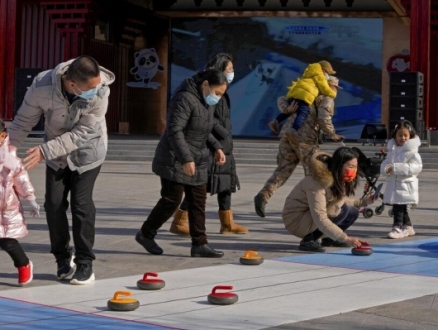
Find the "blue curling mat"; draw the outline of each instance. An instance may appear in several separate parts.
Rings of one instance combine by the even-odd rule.
[[[381,245],[370,245],[374,252],[371,256],[357,256],[351,254],[351,249],[344,249],[330,252],[278,258],[278,261],[345,268],[411,275],[417,275],[438,277],[438,237],[432,239],[418,240]]]
[[[438,277],[438,238],[406,241],[379,245],[372,245],[374,252],[371,256],[352,256],[350,248],[323,253],[294,256],[275,259],[277,261],[330,267],[334,267],[408,275]],[[145,322],[122,319],[126,314],[120,311],[120,318],[103,315],[98,311],[91,313],[85,313],[7,298],[0,298],[0,329],[14,330],[19,329],[65,330],[76,329],[117,330],[121,329],[134,330],[140,329],[151,330],[176,329],[171,327],[162,326]],[[106,311],[106,308],[102,308],[102,312]]]
[[[0,322],[0,329],[32,329],[57,330],[61,329],[65,330],[70,329],[81,329],[118,330],[122,329],[133,330],[159,330],[172,329],[165,327],[144,323],[103,316],[96,314],[88,314],[57,308],[30,303],[4,298],[0,298],[0,311],[1,315]]]

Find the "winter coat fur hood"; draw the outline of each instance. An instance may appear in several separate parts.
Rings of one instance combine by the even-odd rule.
[[[337,201],[334,197],[330,189],[334,182],[333,176],[329,170],[326,161],[332,157],[328,153],[320,152],[313,155],[310,162],[311,175],[305,177],[296,185],[286,199],[282,214],[283,221],[286,228],[291,234],[301,238],[318,229],[327,236],[338,241],[343,241],[347,236],[339,227],[329,219],[333,219],[340,214],[341,208],[345,203],[352,204],[359,206],[360,200],[350,200],[347,196]]]
[[[48,165],[55,170],[68,166],[72,171],[76,170],[81,173],[94,168],[102,164],[106,156],[107,148],[107,130],[105,116],[108,107],[109,87],[115,80],[114,74],[105,68],[100,67],[101,86],[96,96],[89,100],[82,99],[78,97],[70,104],[63,92],[61,77],[65,74],[70,64],[74,59],[57,65],[54,69],[42,72],[37,75],[26,93],[24,100],[8,130],[11,138],[11,144],[18,148],[34,126],[38,123],[42,114],[44,114],[45,122],[44,126],[45,142],[40,147]]]
[[[417,175],[422,171],[422,159],[418,152],[418,148],[422,144],[418,136],[417,136],[403,143],[403,146],[397,146],[396,142],[393,138],[388,142],[387,149],[387,157],[381,164],[381,173],[386,176],[386,186],[384,194],[384,203],[393,204],[418,204],[419,200],[418,187],[418,180]],[[393,173],[389,174],[386,171],[389,166],[393,166]]]
[[[22,206],[20,201],[20,197],[28,201],[35,200],[34,189],[31,183],[27,172],[16,154],[16,148],[9,145],[9,139],[8,136],[0,147],[0,213],[1,220],[0,225],[0,238],[19,238],[24,237],[28,233]]]
[[[320,94],[326,95],[330,97],[335,98],[336,94],[330,87],[322,69],[321,65],[318,63],[313,63],[308,66],[305,70],[302,77],[295,83],[293,82],[288,92],[287,97],[301,100],[305,102],[309,105],[313,104],[316,97]]]

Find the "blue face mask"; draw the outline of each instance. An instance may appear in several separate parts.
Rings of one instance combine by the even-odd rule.
[[[98,87],[96,87],[87,91],[81,91],[81,94],[79,95],[78,96],[84,99],[88,99],[87,100],[91,99],[96,95],[98,91]]]
[[[218,96],[210,92],[211,93],[207,96],[204,96],[204,99],[207,104],[212,106],[217,104],[219,101],[221,97]]]
[[[225,73],[227,80],[229,84],[233,81],[234,77],[234,72],[229,72],[231,73]]]

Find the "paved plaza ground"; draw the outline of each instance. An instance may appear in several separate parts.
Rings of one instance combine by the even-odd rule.
[[[56,266],[53,256],[49,252],[49,240],[44,210],[40,219],[28,219],[29,235],[20,241],[34,265],[34,279],[27,289],[18,287],[16,270],[5,252],[0,253],[0,309],[3,315],[11,307],[1,299],[14,298],[33,303],[64,308],[58,301],[64,292],[75,295],[75,290],[83,295],[90,294],[90,300],[101,286],[106,298],[98,295],[100,299],[109,299],[108,293],[119,289],[122,282],[129,288],[135,288],[135,280],[146,272],[154,272],[174,280],[181,286],[195,281],[197,274],[212,278],[210,282],[199,284],[208,287],[215,283],[221,284],[219,273],[227,281],[232,281],[227,272],[236,272],[235,288],[247,278],[253,278],[259,271],[266,276],[266,286],[261,282],[249,282],[251,286],[239,293],[240,300],[234,307],[243,315],[251,309],[257,311],[266,299],[266,309],[289,304],[295,307],[271,320],[266,317],[256,319],[262,312],[254,313],[254,320],[240,320],[236,315],[232,317],[225,313],[222,319],[217,319],[206,312],[202,317],[188,317],[187,310],[178,312],[180,323],[174,318],[147,317],[143,311],[136,328],[150,329],[148,322],[164,328],[205,329],[259,329],[263,328],[294,329],[438,329],[438,225],[437,221],[438,199],[438,170],[424,170],[420,175],[420,207],[410,212],[417,235],[403,240],[392,240],[385,238],[393,223],[386,211],[381,215],[366,219],[361,215],[348,234],[365,238],[384,256],[388,256],[387,246],[396,247],[384,263],[398,262],[394,271],[371,265],[364,267],[340,264],[339,257],[344,261],[345,249],[329,248],[326,254],[317,256],[297,250],[299,239],[290,235],[285,229],[280,216],[285,198],[304,173],[300,165],[287,183],[276,192],[267,205],[267,218],[259,218],[254,211],[253,198],[273,171],[273,166],[237,165],[242,189],[233,195],[232,205],[236,222],[248,227],[250,232],[245,235],[220,235],[216,196],[209,196],[207,202],[207,228],[210,246],[225,252],[225,256],[220,259],[190,258],[190,239],[168,233],[171,219],[160,230],[156,239],[165,252],[160,256],[149,255],[133,238],[159,197],[159,178],[151,172],[151,162],[124,162],[106,161],[97,180],[94,196],[97,211],[94,271],[96,275],[96,282],[86,287],[60,285],[55,276]],[[313,292],[313,296],[264,297],[263,292],[257,298],[257,288],[277,284],[285,285],[279,292],[286,294],[296,289],[288,286],[294,283]],[[250,269],[236,268],[240,257],[249,249],[254,250],[264,257],[266,263]],[[45,165],[41,164],[29,172],[36,189],[37,201],[43,206]],[[36,324],[0,320],[0,329],[36,329]],[[331,280],[319,278],[320,274],[331,271],[330,279],[345,276],[345,288],[342,281],[331,286],[329,292],[324,288]],[[256,306],[245,305],[245,290],[259,300]],[[75,308],[72,300],[68,308],[93,316],[95,311],[85,308]],[[170,303],[173,299],[170,290],[160,299],[161,304]],[[367,285],[359,286],[356,278],[353,286],[348,287],[355,275]],[[51,304],[35,294],[54,296]],[[82,323],[67,329],[91,328]],[[319,277],[314,282],[303,279],[303,274],[308,274],[309,278]],[[269,281],[270,276],[280,276],[277,282]],[[290,273],[292,277],[282,278],[282,273]],[[230,318],[229,324],[219,320]],[[122,319],[130,318],[129,314],[123,314]],[[317,302],[327,307],[322,309]],[[409,269],[403,269],[405,262]],[[270,315],[276,315],[274,309]]]

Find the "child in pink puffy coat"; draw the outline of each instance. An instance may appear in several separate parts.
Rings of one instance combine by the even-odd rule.
[[[22,206],[20,201],[20,197],[29,202],[31,208],[30,212],[32,216],[39,216],[39,205],[35,202],[34,188],[31,183],[27,172],[16,154],[16,149],[9,145],[9,139],[6,130],[5,123],[0,118],[0,221],[0,248],[4,250],[10,255],[19,274],[18,284],[22,286],[31,282],[33,277],[33,267],[32,263],[28,258],[17,239],[25,236],[28,232]]]

